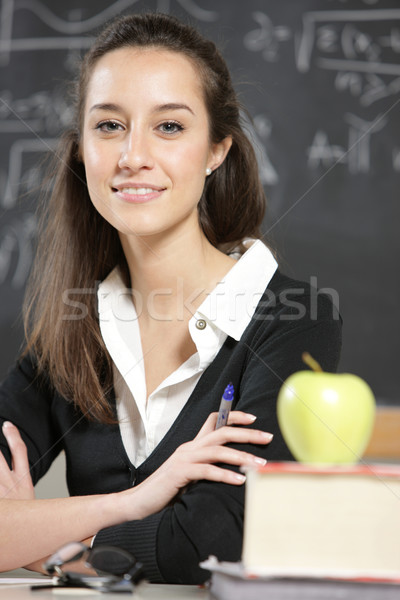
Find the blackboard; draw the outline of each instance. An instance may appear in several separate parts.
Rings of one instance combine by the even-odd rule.
[[[370,0],[150,0],[146,2],[131,0],[2,0],[0,19],[0,294],[0,376],[12,365],[22,340],[20,313],[25,283],[31,264],[35,237],[37,190],[44,176],[41,159],[55,147],[57,136],[70,118],[63,81],[73,78],[78,58],[90,44],[95,31],[107,20],[120,13],[140,12],[146,9],[169,12],[194,24],[223,49],[242,99],[254,119],[248,130],[257,147],[261,174],[269,200],[269,209],[264,224],[265,235],[275,241],[285,272],[328,290],[338,303],[344,320],[344,342],[340,370],[355,373],[368,380],[380,404],[400,404],[400,336],[399,317],[400,279],[398,270],[400,211],[400,6],[398,1]]]

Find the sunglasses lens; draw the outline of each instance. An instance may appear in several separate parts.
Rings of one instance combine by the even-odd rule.
[[[122,576],[127,573],[128,573],[135,563],[134,557],[121,549],[115,548],[99,547],[91,550],[88,561],[93,568],[97,571],[118,576]]]
[[[77,560],[82,557],[85,552],[87,551],[87,547],[83,544],[79,542],[73,542],[64,546],[51,556],[47,561],[44,566],[49,573],[53,572],[56,566],[60,566],[73,560]]]

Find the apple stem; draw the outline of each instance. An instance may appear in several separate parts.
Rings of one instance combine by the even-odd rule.
[[[318,362],[307,352],[303,352],[302,354],[302,358],[303,362],[309,366],[314,372],[323,372],[323,370]]]

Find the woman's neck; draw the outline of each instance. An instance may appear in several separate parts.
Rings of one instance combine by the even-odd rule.
[[[235,261],[212,246],[200,230],[192,231],[190,236],[186,235],[170,237],[155,237],[137,238],[121,236],[121,241],[129,268],[134,301],[143,318],[151,320],[164,320],[188,319],[230,269]]]

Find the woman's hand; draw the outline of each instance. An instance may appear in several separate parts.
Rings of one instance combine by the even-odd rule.
[[[21,437],[17,428],[11,422],[4,422],[2,430],[10,449],[12,460],[12,469],[10,469],[2,453],[0,451],[0,498],[24,500],[30,500],[35,498],[34,488],[31,477],[26,446]]]
[[[150,476],[142,483],[136,487],[121,493],[131,497],[129,501],[135,503],[135,514],[140,506],[142,518],[158,511],[164,507],[184,488],[191,482],[203,479],[237,485],[244,484],[245,476],[229,469],[218,466],[214,463],[225,463],[241,467],[246,466],[261,466],[266,463],[265,459],[257,457],[249,453],[227,447],[227,443],[260,444],[268,444],[272,439],[272,434],[253,429],[225,426],[215,430],[218,413],[212,413],[208,418],[194,440],[183,444]],[[229,416],[228,425],[248,425],[254,422],[254,416],[238,411],[232,411]]]

